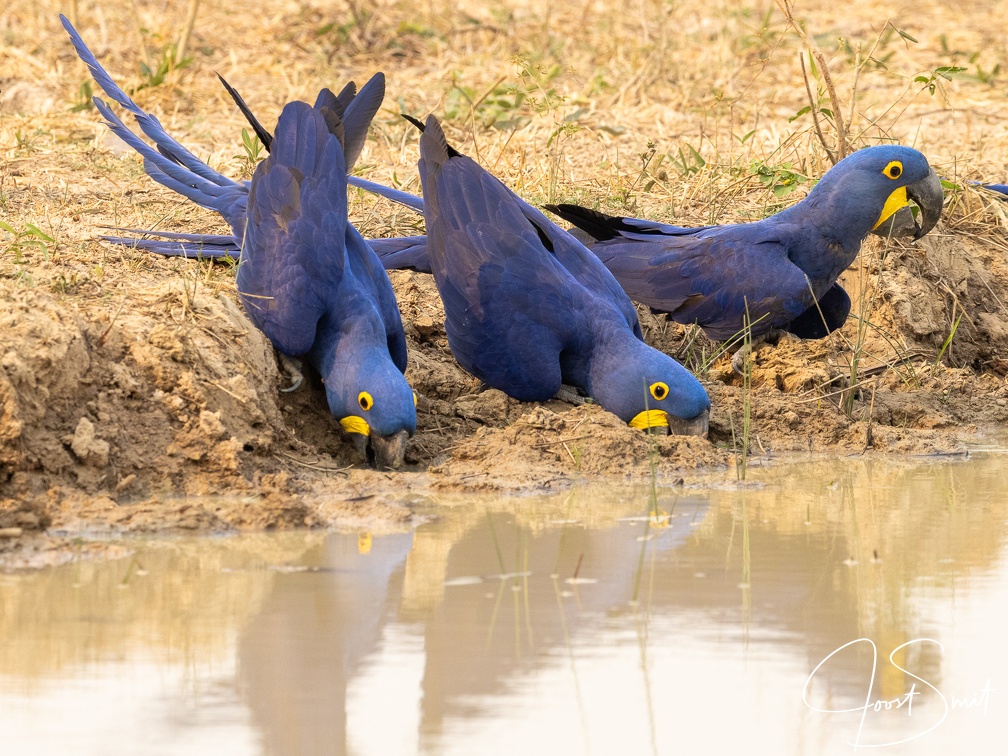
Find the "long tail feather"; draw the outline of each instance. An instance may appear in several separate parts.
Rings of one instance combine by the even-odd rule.
[[[142,132],[154,142],[155,148],[151,147],[138,137],[98,98],[94,98],[99,111],[116,134],[145,158],[145,167],[153,178],[201,205],[221,213],[235,229],[240,228],[244,221],[246,187],[214,170],[166,133],[157,118],[145,112],[116,84],[87,47],[78,33],[66,18],[61,15],[61,21],[82,61],[87,65],[95,81],[107,96],[119,104],[133,115]]]
[[[386,270],[401,269],[410,269],[426,273],[432,273],[430,261],[427,252],[427,236],[414,236],[412,237],[367,239],[367,243],[375,253]]]
[[[190,259],[237,259],[240,254],[240,248],[232,235],[190,234],[129,229],[114,229],[122,233],[150,235],[158,238],[147,238],[135,236],[126,236],[104,235],[100,237],[105,241],[166,256],[175,256]]]
[[[273,137],[271,133],[260,123],[240,94],[218,73],[218,78],[252,128],[254,132],[259,138],[267,152],[270,152]]]
[[[378,195],[409,208],[420,214],[424,213],[424,203],[423,198],[403,191],[394,189],[369,180],[354,176],[348,176],[348,184]]]

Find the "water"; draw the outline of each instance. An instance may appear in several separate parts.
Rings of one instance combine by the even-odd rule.
[[[744,485],[719,475],[713,488],[659,490],[660,521],[647,519],[648,490],[585,489],[544,498],[473,499],[466,505],[434,510],[436,518],[411,532],[259,535],[209,539],[127,541],[135,555],[106,562],[84,562],[35,573],[0,575],[0,754],[344,753],[363,754],[713,753],[844,754],[859,746],[890,744],[882,753],[1000,753],[1008,704],[1008,564],[1005,560],[1008,457],[989,452],[966,460],[838,460],[752,468]]]

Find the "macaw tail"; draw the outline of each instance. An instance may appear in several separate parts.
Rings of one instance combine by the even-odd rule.
[[[239,236],[244,224],[248,189],[246,185],[232,180],[215,171],[167,134],[157,118],[143,111],[111,78],[87,47],[67,18],[61,14],[60,19],[81,59],[88,67],[95,81],[104,92],[133,115],[142,132],[154,142],[156,150],[134,134],[111,110],[105,102],[95,96],[94,103],[112,131],[144,158],[144,169],[151,178],[202,206],[220,213]]]
[[[429,258],[427,252],[427,236],[420,235],[411,237],[368,239],[366,240],[386,270],[401,269],[411,269],[419,272],[428,273],[432,272]]]
[[[368,129],[384,98],[385,88],[384,73],[378,72],[358,92],[354,82],[349,82],[337,96],[328,88],[321,89],[313,107],[326,117],[329,131],[341,139],[347,171],[352,169],[362,150],[366,140]],[[218,78],[269,153],[272,149],[273,136],[260,122],[239,92],[218,73]],[[327,113],[335,114],[336,118],[331,120]]]
[[[240,255],[240,248],[235,238],[229,235],[191,234],[130,229],[115,229],[124,233],[143,235],[141,236],[115,236],[105,235],[101,237],[104,241],[167,256],[183,257],[189,259],[237,259]]]
[[[421,197],[355,176],[348,176],[348,184],[380,196],[404,206],[422,215],[424,211],[424,201]]]

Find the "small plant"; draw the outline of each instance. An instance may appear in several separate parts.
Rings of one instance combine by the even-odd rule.
[[[72,272],[69,277],[61,273],[51,286],[51,291],[55,294],[61,295],[66,294],[78,284],[78,276],[76,272]]]
[[[742,364],[741,368],[742,378],[742,443],[740,459],[737,463],[737,476],[742,480],[746,479],[747,465],[750,445],[751,423],[752,362],[752,330],[748,304],[746,299],[743,331]]]
[[[689,144],[685,144],[687,152],[684,152],[681,146],[677,149],[677,157],[670,157],[671,163],[680,173],[684,177],[692,176],[699,173],[708,164],[696,148]]]
[[[932,375],[933,377],[943,357],[948,352],[951,358],[951,346],[964,313],[960,313],[955,319],[951,327],[949,334],[943,343],[938,353],[932,366]],[[953,315],[954,315],[956,305],[954,302],[953,307]]]
[[[771,166],[761,161],[753,161],[750,167],[750,172],[758,177],[760,183],[771,189],[774,196],[779,198],[790,194],[800,186],[808,182],[810,178],[793,170],[791,162],[786,162],[776,166]]]
[[[967,68],[959,66],[940,66],[927,73],[916,76],[912,81],[923,84],[922,90],[927,89],[929,93],[933,97],[938,90],[944,96],[943,84],[947,81],[951,81],[953,75],[966,71]]]
[[[580,128],[576,123],[566,121],[555,128],[547,141],[547,148],[551,150],[550,157],[547,190],[547,197],[549,202],[555,202],[557,198],[557,191],[560,175],[560,169],[562,153],[561,146],[562,139],[574,133]]]
[[[24,249],[34,249],[41,252],[47,259],[50,251],[49,244],[55,244],[54,238],[50,236],[33,224],[27,223],[20,231],[6,222],[0,221],[0,229],[11,237],[6,248],[14,253],[14,263],[21,263]]]
[[[249,132],[248,128],[243,128],[241,133],[242,139],[243,155],[235,155],[235,158],[242,163],[242,173],[247,176],[251,176],[254,171],[256,166],[262,158],[263,145],[258,136],[258,135]]]
[[[138,90],[157,87],[163,83],[168,73],[174,69],[182,66],[182,62],[176,62],[174,46],[169,46],[164,49],[160,60],[156,66],[148,62],[141,61],[140,66],[140,71],[143,81],[137,88]]]
[[[77,96],[71,108],[71,112],[79,112],[94,108],[93,97],[93,88],[90,80],[85,80],[81,85],[78,91]]]

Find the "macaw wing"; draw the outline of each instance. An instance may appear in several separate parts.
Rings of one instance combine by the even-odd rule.
[[[748,318],[754,335],[785,326],[813,304],[814,297],[805,273],[788,259],[786,248],[773,238],[759,238],[750,226],[725,226],[704,229],[692,234],[675,236],[659,235],[648,241],[633,241],[621,237],[597,243],[591,250],[602,260],[631,298],[654,309],[668,313],[679,323],[698,323],[713,340],[725,340],[739,333]]]
[[[354,284],[359,290],[367,292],[369,297],[374,303],[384,327],[390,356],[398,368],[404,373],[407,366],[407,346],[399,308],[390,280],[381,262],[367,242],[353,226],[347,223],[346,243],[348,270],[353,277]]]
[[[341,143],[329,131],[324,117],[305,103],[295,102],[286,105],[280,117],[269,157],[255,170],[249,197],[248,220],[237,278],[238,289],[249,316],[281,352],[296,356],[305,353],[312,347],[318,322],[330,307],[344,273],[347,217],[345,167]]]
[[[446,311],[446,330],[452,352],[462,366],[487,383],[521,400],[542,401],[554,396],[561,384],[560,354],[571,339],[571,330],[577,327],[571,315],[566,321],[557,315],[572,312],[570,293],[545,266],[535,265],[536,257],[542,254],[526,241],[493,224],[479,223],[445,233],[441,238],[450,267],[439,280],[439,288]],[[491,254],[495,250],[507,250],[507,257]],[[474,265],[474,249],[483,261]]]
[[[520,400],[546,400],[558,390],[561,381],[560,352],[577,336],[576,309],[573,302],[578,284],[546,248],[536,227],[527,219],[517,198],[499,181],[468,158],[449,151],[437,120],[429,118],[421,143],[421,174],[424,185],[429,257],[446,311],[446,328],[452,352],[467,371]]]
[[[515,197],[528,221],[536,228],[545,246],[574,278],[591,292],[612,304],[618,311],[638,338],[644,340],[636,310],[630,298],[613,275],[589,249],[569,233],[553,223],[540,211],[519,198]]]
[[[803,339],[817,339],[822,338],[843,326],[847,320],[851,307],[850,297],[838,283],[834,283],[817,301],[785,326],[785,330]]]

